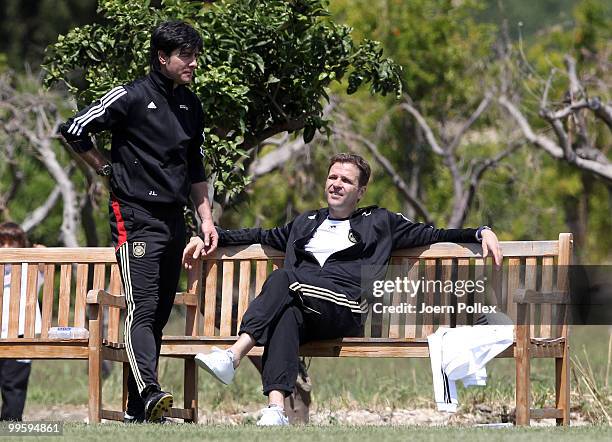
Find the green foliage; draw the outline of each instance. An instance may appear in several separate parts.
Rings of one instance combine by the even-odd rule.
[[[0,53],[6,53],[11,70],[23,71],[27,64],[37,71],[42,60],[44,48],[57,38],[58,33],[65,33],[72,27],[86,23],[94,19],[97,0],[3,0],[0,3]]]
[[[99,12],[106,18],[103,23],[75,28],[48,48],[45,67],[47,84],[62,80],[76,94],[80,103],[90,102],[117,84],[126,83],[145,74],[147,69],[150,31],[160,22],[171,19],[185,20],[198,29],[204,39],[204,50],[199,59],[200,68],[192,87],[202,101],[206,116],[206,137],[205,148],[211,169],[217,173],[216,188],[224,194],[231,196],[240,192],[249,180],[236,166],[248,153],[248,149],[264,139],[279,132],[304,130],[305,139],[311,139],[317,130],[325,130],[327,123],[322,114],[322,99],[327,98],[327,89],[332,82],[339,82],[347,75],[349,79],[348,93],[354,92],[367,83],[372,93],[399,95],[402,91],[400,66],[382,57],[382,51],[377,43],[367,40],[360,44],[353,42],[350,27],[336,24],[329,17],[327,0],[264,1],[260,0],[219,1],[212,6],[185,0],[164,0],[158,9],[145,2],[140,8],[134,8],[132,2],[121,0],[102,0]]]

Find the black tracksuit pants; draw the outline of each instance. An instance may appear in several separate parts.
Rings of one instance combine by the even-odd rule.
[[[158,389],[157,370],[162,338],[162,331],[168,320],[173,305],[181,269],[181,260],[186,238],[186,232],[182,208],[161,206],[147,207],[129,205],[112,198],[110,204],[110,221],[112,237],[120,270],[127,307],[125,326],[125,341],[130,367],[128,382],[128,412],[132,415],[143,412],[145,396],[151,389]]]
[[[278,269],[271,274],[263,285],[261,293],[250,304],[242,320],[239,334],[246,333],[253,337],[257,345],[265,347],[262,362],[263,394],[268,395],[271,390],[283,391],[286,397],[293,392],[298,373],[299,361],[299,346],[310,341],[324,339],[331,339],[348,336],[359,336],[362,332],[361,315],[352,313],[349,308],[324,300],[305,296],[297,291],[290,290],[288,286],[301,279],[292,270]]]
[[[8,420],[21,421],[26,401],[28,382],[31,371],[31,362],[23,362],[19,360],[11,359],[0,359],[0,387],[2,399],[2,408],[0,418],[3,421]]]

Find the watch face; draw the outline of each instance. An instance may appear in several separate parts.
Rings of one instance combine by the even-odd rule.
[[[112,172],[112,167],[108,164],[107,164],[103,166],[97,171],[98,175],[103,176],[110,176]]]

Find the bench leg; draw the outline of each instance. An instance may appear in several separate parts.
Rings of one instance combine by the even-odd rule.
[[[100,411],[102,407],[102,350],[98,347],[93,347],[89,346],[89,356],[88,361],[89,365],[88,369],[89,379],[89,423],[100,423]]]
[[[569,351],[569,347],[567,344],[564,346],[563,357],[555,359],[555,375],[556,399],[555,408],[563,411],[563,418],[556,418],[557,425],[561,425],[566,426],[570,425],[570,400]]]
[[[123,362],[122,365],[123,370],[122,377],[122,411],[127,411],[128,389],[128,380],[130,367],[128,362]]]
[[[197,367],[194,359],[186,359],[184,363],[184,408],[192,410],[193,419],[185,419],[185,422],[198,423],[198,376]]]
[[[515,354],[516,370],[516,425],[530,425],[530,368],[529,347],[530,343],[529,334],[529,323],[525,325],[517,325],[516,330],[516,335],[517,341]]]

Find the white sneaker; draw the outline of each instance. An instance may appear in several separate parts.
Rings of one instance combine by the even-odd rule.
[[[276,405],[271,405],[261,410],[262,415],[255,425],[259,426],[288,426],[289,422],[283,408]]]
[[[198,366],[202,368],[211,374],[222,383],[229,385],[233,380],[235,372],[233,365],[233,353],[228,350],[222,350],[214,346],[211,353],[207,354],[199,353],[195,356],[195,360]]]

